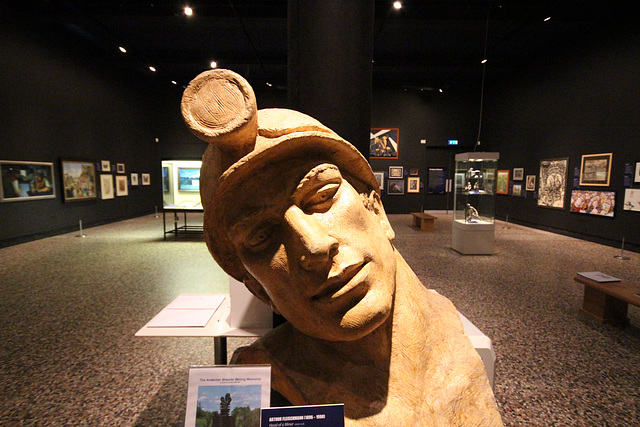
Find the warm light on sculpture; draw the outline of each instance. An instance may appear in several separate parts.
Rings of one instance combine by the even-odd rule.
[[[243,78],[227,70],[211,70],[200,75],[186,88],[181,107],[187,125],[196,135],[210,143],[204,155],[201,176],[201,197],[205,212],[205,237],[211,253],[225,271],[245,284],[251,292],[289,320],[237,355],[235,362],[272,365],[272,388],[292,405],[344,403],[347,426],[498,426],[502,424],[481,360],[464,333],[458,313],[449,300],[426,289],[393,246],[394,234],[381,203],[378,183],[366,159],[354,147],[318,121],[297,111],[281,109],[258,110],[252,89]]]

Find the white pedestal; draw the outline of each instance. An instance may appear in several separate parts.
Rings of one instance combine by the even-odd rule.
[[[452,230],[452,248],[464,255],[492,255],[494,252],[494,234],[495,224],[487,222],[465,223],[461,221],[453,221]]]

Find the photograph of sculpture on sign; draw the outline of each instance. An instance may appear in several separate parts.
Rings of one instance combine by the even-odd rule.
[[[395,234],[384,211],[378,181],[362,153],[317,120],[297,111],[282,109],[258,109],[252,87],[242,77],[230,71],[217,69],[202,73],[189,84],[182,97],[182,115],[191,132],[209,143],[203,157],[200,184],[204,216],[204,233],[209,250],[220,266],[287,321],[233,356],[232,363],[271,365],[277,399],[272,406],[344,403],[346,421],[349,426],[384,425],[503,425],[483,363],[464,331],[459,314],[448,298],[426,289],[393,245]]]
[[[540,163],[538,199],[537,206],[545,207],[563,209],[565,201],[566,180],[568,165],[568,159],[564,158],[560,159],[554,159],[542,160]]]

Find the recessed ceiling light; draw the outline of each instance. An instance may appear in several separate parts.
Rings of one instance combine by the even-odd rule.
[[[191,16],[193,13],[192,7],[186,6],[184,8],[184,14],[188,16]]]
[[[153,72],[156,72],[156,68],[152,66],[149,66],[149,70]]]
[[[122,53],[126,53],[127,52],[125,48],[121,46],[120,45],[119,49]]]
[[[217,62],[215,61],[211,61],[210,64],[211,68],[216,68],[217,66]]]
[[[396,1],[393,3],[393,7],[396,9],[401,9],[402,7],[402,3],[400,1]]]

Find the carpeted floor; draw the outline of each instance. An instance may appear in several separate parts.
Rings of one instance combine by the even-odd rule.
[[[88,425],[139,426],[178,426],[184,424],[188,367],[193,364],[213,364],[213,338],[135,338],[134,333],[180,293],[227,292],[226,277],[213,262],[199,234],[162,240],[162,217],[149,216],[87,229],[85,239],[73,233],[0,249],[0,426]],[[411,226],[410,215],[390,215],[398,248],[425,285],[449,297],[460,311],[493,340],[497,356],[495,394],[506,426],[640,426],[640,308],[629,307],[630,326],[623,329],[594,322],[580,313],[583,288],[572,280],[577,271],[602,271],[640,284],[640,254],[624,253],[632,259],[624,262],[613,257],[619,250],[558,235],[499,222],[496,228],[496,253],[492,256],[463,256],[450,249],[451,216],[439,215],[434,232],[423,232]],[[229,353],[248,340],[229,339]]]

